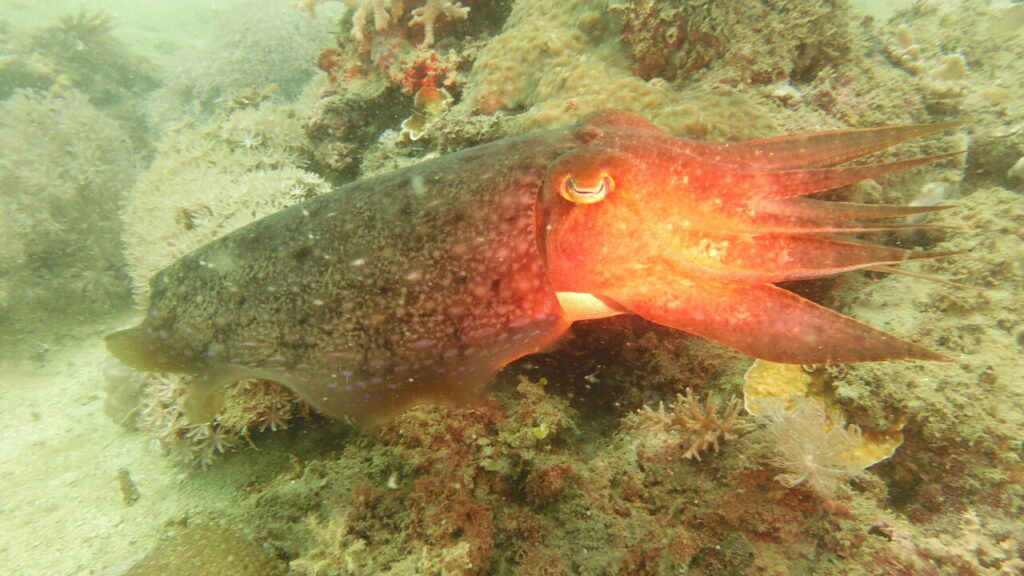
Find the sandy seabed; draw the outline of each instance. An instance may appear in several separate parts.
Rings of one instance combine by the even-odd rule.
[[[161,524],[199,508],[208,510],[231,505],[235,492],[225,474],[231,475],[231,465],[204,473],[184,473],[134,433],[118,426],[103,413],[103,365],[107,357],[101,335],[118,324],[97,326],[79,333],[77,342],[62,348],[52,348],[32,359],[3,358],[0,368],[4,376],[0,392],[2,439],[0,446],[0,512],[4,524],[0,541],[0,573],[11,576],[48,575],[119,575],[144,554],[161,532]],[[133,504],[126,505],[118,478],[121,469],[127,470],[141,497]]]

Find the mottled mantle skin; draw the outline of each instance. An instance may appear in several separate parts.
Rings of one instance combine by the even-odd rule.
[[[822,202],[798,197],[928,162],[927,158],[888,164],[827,168],[947,127],[940,124],[814,134],[735,144],[692,142],[670,137],[640,117],[604,111],[568,128],[498,141],[352,184],[252,223],[185,256],[153,278],[149,313],[142,325],[107,336],[113,354],[136,368],[194,374],[187,407],[195,421],[213,417],[224,383],[254,376],[282,382],[324,414],[369,424],[422,400],[466,401],[477,395],[493,373],[512,360],[551,347],[574,321],[630,313],[723,343],[742,352],[779,362],[812,363],[943,357],[818,306],[775,286],[774,282],[824,276],[934,255],[845,240],[835,235],[888,228],[858,220],[897,217],[932,210]]]

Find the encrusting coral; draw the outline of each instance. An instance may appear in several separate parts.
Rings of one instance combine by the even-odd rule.
[[[246,535],[230,527],[202,521],[193,521],[181,526],[171,526],[150,552],[128,569],[124,576],[180,576],[201,574],[205,576],[284,576],[286,569],[284,564]]]

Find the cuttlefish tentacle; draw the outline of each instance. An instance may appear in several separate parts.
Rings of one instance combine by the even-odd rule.
[[[719,165],[712,162],[707,162],[700,178],[694,178],[694,184],[703,188],[704,192],[738,196],[747,199],[775,198],[779,199],[804,196],[837,188],[871,178],[877,178],[944,159],[960,156],[963,152],[956,152],[906,160],[874,164],[828,168],[814,168],[791,170],[754,171],[737,169],[729,165]]]
[[[757,203],[758,211],[809,219],[843,220],[886,219],[911,216],[930,213],[949,209],[952,206],[910,206],[865,204],[831,201],[824,201],[807,198],[791,198],[780,200],[764,199]]]
[[[863,223],[858,221],[899,217],[936,211],[942,207],[880,207],[818,201],[799,197],[955,156],[946,154],[886,163],[851,166],[820,166],[858,158],[903,141],[951,127],[947,124],[836,132],[725,145],[684,142],[648,129],[617,140],[613,133],[598,145],[569,151],[549,167],[543,199],[547,212],[545,240],[553,289],[561,293],[591,293],[614,309],[625,310],[655,322],[699,335],[753,356],[787,363],[830,363],[893,359],[947,360],[944,356],[870,327],[773,285],[777,282],[826,277],[857,269],[891,270],[888,266],[908,261],[942,257],[950,254],[900,249],[833,235],[837,233],[930,228],[916,223]],[[601,201],[582,204],[566,191],[566,182],[600,182],[614,183]],[[833,147],[832,152],[813,150],[827,143]]]
[[[919,345],[903,340],[814,303],[786,290],[770,284],[739,284],[735,283],[705,284],[699,287],[687,285],[686,278],[676,278],[676,288],[670,292],[640,292],[633,290],[612,294],[619,301],[627,301],[630,311],[657,323],[685,331],[726,345],[745,354],[775,362],[808,364],[876,361],[902,358],[941,361],[948,359]]]
[[[677,266],[694,274],[704,274],[714,278],[726,278],[750,282],[783,282],[824,277],[851,271],[918,260],[932,259],[952,255],[947,252],[928,252],[903,249],[831,236],[782,234],[728,235],[703,234],[696,250],[674,251],[678,258]]]
[[[870,156],[901,143],[956,127],[960,122],[881,127],[853,130],[837,130],[806,134],[801,134],[735,143],[701,143],[699,154],[715,162],[732,165],[747,170],[780,170],[832,166]]]

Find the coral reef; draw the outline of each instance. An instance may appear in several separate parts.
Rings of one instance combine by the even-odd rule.
[[[1018,32],[1024,17],[1024,9],[1013,3],[958,3],[948,4],[918,3],[895,13],[886,32],[887,52],[893,64],[907,71],[909,82],[921,96],[923,104],[934,114],[952,114],[972,126],[972,149],[985,152],[968,154],[968,180],[975,186],[999,186],[1020,189],[1019,181],[1011,181],[1008,173],[1024,155],[1024,91],[1019,82],[1008,81],[1024,74],[1024,44]]]
[[[93,106],[119,123],[121,129],[128,133],[136,150],[145,151],[149,145],[142,100],[159,85],[158,75],[154,65],[136,54],[112,34],[116,24],[110,16],[102,12],[82,11],[60,15],[56,23],[36,30],[13,30],[9,37],[0,38],[6,56],[0,60],[0,99],[6,99],[18,90],[29,90],[57,95],[70,90],[84,95]]]
[[[449,124],[426,121],[422,103],[430,95],[444,94],[458,98],[462,90],[463,76],[471,64],[476,47],[472,34],[485,33],[503,18],[504,2],[455,2],[432,0],[413,4],[388,0],[353,0],[344,2],[349,6],[350,32],[338,38],[337,45],[323,51],[317,65],[329,75],[330,85],[309,123],[309,136],[315,144],[317,164],[341,181],[395,167],[386,157],[407,157],[414,161],[425,147],[423,143],[406,146],[426,134],[431,141]],[[298,3],[299,7],[313,12],[320,1]],[[418,126],[412,130],[405,129],[410,123]],[[457,31],[450,24],[460,22]]]
[[[120,227],[116,217],[121,199],[133,181],[134,161],[132,142],[117,122],[94,107],[83,94],[69,88],[59,95],[20,91],[0,103],[0,141],[11,144],[0,147],[0,186],[3,190],[3,202],[0,211],[0,318],[12,340],[52,332],[54,320],[60,318],[63,324],[91,319],[125,305],[128,286],[120,243]]]
[[[247,0],[221,15],[214,23],[215,36],[208,44],[182,56],[167,73],[166,85],[152,95],[147,104],[149,116],[156,125],[172,124],[185,114],[206,117],[229,106],[234,94],[247,90],[272,88],[274,100],[290,102],[298,98],[316,72],[316,60],[320,52],[330,41],[329,27],[326,21],[309,19],[283,2],[272,0]]]
[[[152,66],[111,35],[115,24],[103,13],[81,12],[58,16],[55,23],[41,28],[23,30],[5,26],[0,42],[5,57],[0,58],[0,139],[7,144],[0,151],[0,186],[4,190],[0,221],[0,315],[14,347],[31,341],[44,352],[47,342],[61,331],[124,306],[127,285],[118,223],[111,217],[134,179],[137,164],[150,147],[140,101],[158,85]],[[61,319],[58,329],[51,321]]]
[[[516,3],[501,33],[480,50],[468,79],[461,111],[488,114],[504,111],[519,112],[509,132],[523,132],[563,124],[597,109],[616,108],[643,113],[674,134],[711,138],[732,138],[753,137],[770,129],[770,123],[758,105],[727,87],[692,87],[679,93],[662,80],[644,80],[633,75],[619,56],[620,47],[615,28],[609,20],[601,17],[602,4],[591,0],[578,0],[557,4],[529,0]],[[730,113],[709,118],[706,110],[728,107]]]
[[[622,1],[611,5],[595,0],[444,3],[468,19],[439,18],[428,34],[425,4],[367,0],[350,4],[335,45],[313,58],[328,77],[317,101],[284,108],[254,92],[205,121],[170,129],[157,161],[126,203],[128,257],[140,296],[148,275],[185,251],[258,216],[347,180],[497,137],[557,125],[604,106],[638,111],[679,136],[737,140],[791,130],[964,119],[968,159],[837,191],[832,198],[874,202],[952,203],[956,208],[929,216],[933,231],[885,233],[894,244],[960,255],[913,265],[957,285],[871,271],[832,282],[799,284],[793,289],[954,358],[951,363],[896,362],[793,369],[809,381],[752,427],[731,395],[740,393],[749,358],[625,316],[579,326],[561,350],[520,360],[498,375],[492,400],[473,406],[418,406],[370,434],[347,435],[315,418],[303,421],[303,432],[323,440],[316,450],[295,450],[294,470],[258,486],[247,486],[238,506],[217,513],[222,522],[242,525],[301,575],[427,574],[692,574],[997,575],[1018,573],[1024,560],[1020,392],[1021,228],[1024,210],[1014,169],[1024,155],[1024,97],[1018,85],[1024,42],[1004,25],[1021,10],[1017,5],[915,5],[883,23],[855,16],[843,3]],[[249,436],[291,425],[304,416],[303,407],[268,382],[245,382],[231,389],[226,409],[211,425],[187,425],[176,405],[185,382],[160,377],[141,386],[115,371],[111,377],[125,385],[110,411],[163,438],[163,449],[200,465]],[[425,103],[443,90],[453,101],[416,120]],[[948,142],[902,148],[894,156],[924,154]],[[891,448],[867,462],[861,453],[874,442]],[[141,392],[146,412],[130,399]]]
[[[751,83],[767,84],[784,80],[807,82],[823,69],[846,56],[852,49],[852,36],[847,24],[851,15],[846,3],[767,2],[762,0],[744,0],[728,3],[680,3],[635,0],[627,2],[614,2],[610,8],[623,16],[622,37],[633,57],[633,72],[646,80],[661,78],[670,81],[688,80],[699,74],[700,81],[733,85]],[[762,41],[771,36],[772,42]]]

